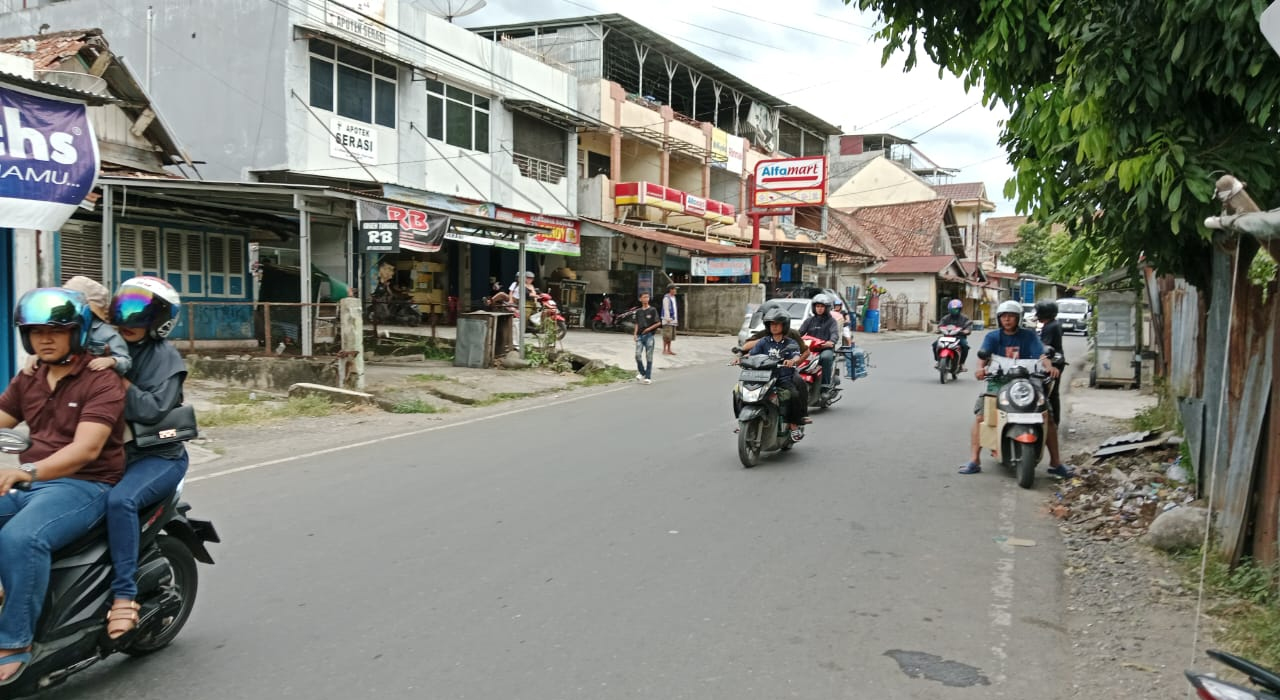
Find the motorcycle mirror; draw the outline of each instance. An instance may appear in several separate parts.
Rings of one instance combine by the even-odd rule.
[[[31,442],[28,436],[22,433],[9,429],[0,429],[0,452],[11,454],[19,454],[27,450],[31,446]]]

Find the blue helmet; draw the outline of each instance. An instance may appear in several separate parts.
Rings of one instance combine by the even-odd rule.
[[[71,329],[71,354],[78,354],[85,351],[92,322],[92,311],[85,296],[80,292],[58,287],[32,289],[24,294],[18,301],[14,311],[14,323],[18,327],[23,348],[29,354],[35,354],[29,335],[32,327],[44,326]]]

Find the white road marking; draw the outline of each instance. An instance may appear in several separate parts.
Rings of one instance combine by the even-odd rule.
[[[1014,596],[1014,547],[1002,541],[998,545],[1005,556],[995,561],[991,587],[993,598],[990,608],[991,625],[998,642],[990,649],[998,664],[997,670],[992,676],[993,683],[1000,684],[1006,680],[1009,638],[1012,625],[1012,608]],[[1003,479],[1004,485],[998,516],[998,530],[1006,539],[1013,536],[1015,527],[1014,518],[1017,502],[1017,494],[1013,480]]]
[[[378,443],[491,420],[525,412],[573,402],[630,388],[630,383],[614,388],[571,397],[551,402],[541,402],[524,407],[503,412],[381,437],[340,446],[233,468],[197,476],[189,477],[185,480],[188,484],[277,465],[371,445]]]

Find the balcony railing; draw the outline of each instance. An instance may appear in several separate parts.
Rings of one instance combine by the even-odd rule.
[[[518,153],[513,153],[512,158],[520,172],[524,177],[552,184],[558,183],[566,174],[565,166]]]

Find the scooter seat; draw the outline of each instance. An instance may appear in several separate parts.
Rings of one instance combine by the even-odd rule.
[[[70,543],[56,551],[52,557],[55,562],[63,559],[73,557],[82,553],[97,544],[107,542],[107,530],[105,521],[99,521],[93,528]],[[160,509],[168,504],[168,498],[139,510],[139,529],[153,517]]]

